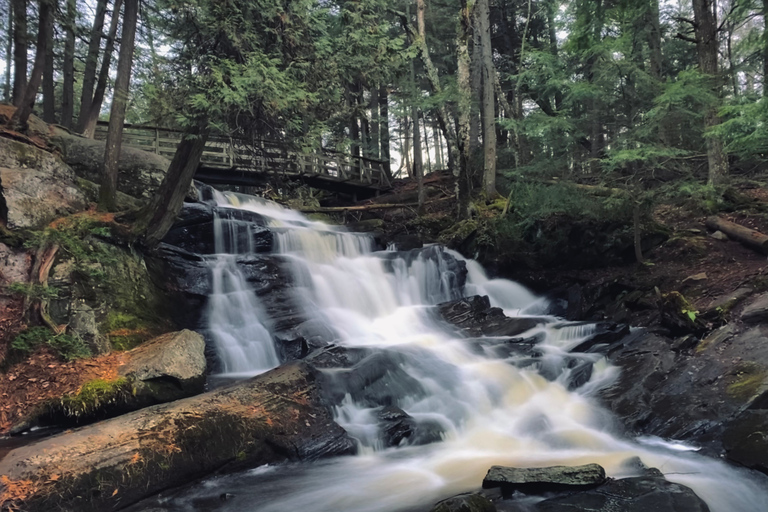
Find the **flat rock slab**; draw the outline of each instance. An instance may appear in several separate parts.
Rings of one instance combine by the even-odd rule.
[[[584,511],[601,512],[709,512],[707,505],[688,487],[668,481],[661,477],[651,477],[644,476],[609,481],[597,488],[564,496],[548,499],[538,503],[533,509],[537,512],[580,512]]]
[[[281,460],[310,460],[325,456],[354,453],[355,445],[342,428],[333,421],[330,412],[321,403],[314,370],[306,364],[284,365],[254,378],[208,393],[166,404],[151,407],[92,425],[63,433],[11,451],[0,462],[0,506],[28,512],[59,510],[91,512],[121,509],[161,490],[188,482],[220,470],[239,470]]]
[[[538,325],[551,322],[551,319],[543,317],[524,317],[512,318],[505,316],[501,308],[491,307],[488,296],[474,296],[440,304],[436,307],[443,320],[461,329],[466,334],[470,336],[516,336],[533,328]]]
[[[537,468],[519,468],[499,466],[492,466],[483,481],[482,487],[486,489],[500,487],[504,496],[508,496],[517,491],[527,494],[538,494],[557,491],[587,489],[601,485],[606,481],[605,469],[597,464],[587,464],[579,466],[557,466]]]
[[[742,312],[741,317],[742,321],[752,324],[764,322],[768,322],[768,292],[759,296],[752,302],[746,306]]]

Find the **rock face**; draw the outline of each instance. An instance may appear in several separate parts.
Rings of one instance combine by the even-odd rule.
[[[729,422],[723,436],[723,442],[728,458],[745,466],[768,474],[768,409],[763,408],[745,411]],[[761,407],[765,407],[764,402],[768,402],[768,392],[761,396]]]
[[[216,470],[227,469],[233,470],[283,460],[307,460],[354,452],[354,444],[343,429],[333,422],[328,410],[320,405],[314,370],[304,364],[290,364],[228,387],[194,397],[152,407],[48,438],[37,443],[12,450],[0,463],[0,502],[11,506],[20,489],[24,491],[24,510],[30,512],[53,510],[101,511],[124,507],[160,490],[183,483]]]
[[[149,198],[162,181],[170,163],[167,159],[156,154],[128,147],[122,147],[118,164],[118,190],[130,196],[137,198]],[[52,141],[60,146],[64,160],[74,171],[78,176],[95,183],[99,183],[103,161],[105,142],[91,139],[71,134],[63,130],[56,130]]]
[[[741,314],[741,319],[746,323],[753,324],[763,322],[768,322],[768,293],[759,296],[752,302],[745,307]]]
[[[466,298],[438,305],[438,311],[443,320],[461,329],[465,333],[471,336],[516,336],[542,323],[548,323],[550,319],[529,317],[521,318],[512,318],[506,317],[500,308],[491,307],[489,298],[485,296],[473,296]]]
[[[538,468],[519,468],[499,466],[492,466],[483,481],[483,489],[500,487],[504,496],[509,496],[516,491],[528,494],[568,490],[573,491],[589,489],[603,484],[606,479],[605,471],[599,464],[589,464],[580,466],[557,466]]]
[[[534,510],[538,512],[577,512],[581,511],[604,512],[612,512],[616,511],[627,512],[709,512],[707,505],[688,487],[667,481],[662,477],[642,476],[615,480],[610,480],[603,485],[591,490],[545,500],[536,504]]]
[[[36,147],[5,138],[0,138],[0,183],[2,183],[2,194],[7,210],[7,224],[10,229],[31,228],[40,228],[59,216],[76,212],[85,208],[87,204],[85,196],[77,186],[74,171],[56,156]]]

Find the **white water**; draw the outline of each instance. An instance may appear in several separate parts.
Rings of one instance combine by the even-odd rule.
[[[276,250],[291,261],[297,294],[308,316],[323,322],[337,333],[339,343],[349,347],[379,348],[392,369],[392,379],[383,390],[341,389],[347,394],[336,409],[336,420],[359,441],[361,455],[311,465],[268,467],[234,476],[212,480],[174,504],[184,510],[197,510],[202,497],[231,491],[236,497],[226,502],[205,505],[202,510],[281,512],[291,510],[310,512],[340,511],[377,512],[422,509],[442,498],[478,487],[491,464],[524,467],[600,463],[611,477],[636,476],[638,469],[627,465],[627,460],[638,456],[646,466],[659,468],[669,480],[689,486],[706,501],[713,512],[756,512],[768,510],[768,491],[743,472],[695,453],[695,447],[656,438],[627,440],[617,436],[613,418],[590,398],[594,392],[614,380],[618,371],[594,354],[568,355],[568,350],[590,335],[594,327],[581,324],[564,326],[552,317],[524,335],[538,337],[540,357],[533,366],[528,355],[499,352],[493,340],[467,340],[437,324],[431,306],[462,295],[484,294],[508,315],[535,315],[545,310],[546,303],[515,282],[488,278],[478,263],[467,259],[468,279],[464,290],[458,288],[439,247],[405,257],[399,253],[374,254],[368,236],[347,233],[262,200],[230,194],[217,197],[221,207],[248,209],[265,215],[276,234]],[[237,270],[232,256],[218,256],[210,319],[226,372],[255,373],[278,364],[258,301]],[[437,426],[442,443],[383,449],[375,418],[381,398],[393,401],[422,425]],[[591,380],[574,392],[567,391],[571,370],[565,369],[568,356],[594,364]],[[554,381],[540,376],[539,369],[555,372]]]

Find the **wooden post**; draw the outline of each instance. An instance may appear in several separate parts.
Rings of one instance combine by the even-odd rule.
[[[229,138],[228,155],[229,160],[230,168],[234,168],[235,167],[234,154],[234,145],[232,137],[230,136]]]
[[[155,140],[154,145],[156,155],[157,154],[159,154],[160,146],[159,128],[155,128]]]

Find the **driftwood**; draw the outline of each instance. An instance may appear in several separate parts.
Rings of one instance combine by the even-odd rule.
[[[729,237],[741,243],[741,244],[764,254],[768,254],[768,236],[752,229],[740,225],[715,216],[706,219],[705,225],[713,231],[718,230],[724,233]]]

